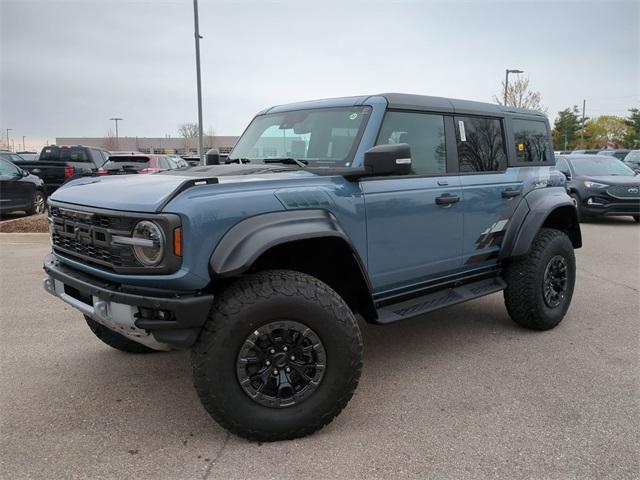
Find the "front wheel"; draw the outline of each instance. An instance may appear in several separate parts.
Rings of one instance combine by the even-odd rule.
[[[634,215],[633,218],[636,223],[640,224],[640,215]]]
[[[221,426],[242,437],[257,441],[272,441],[297,438],[310,434],[332,421],[348,403],[358,383],[362,366],[362,339],[358,325],[350,309],[339,295],[320,280],[302,273],[280,270],[270,270],[245,277],[229,287],[218,296],[208,319],[192,352],[192,362],[194,385],[205,409]]]
[[[505,304],[508,312],[514,321],[525,328],[540,330],[551,329],[560,323],[569,308],[575,284],[575,258],[572,244],[566,233],[554,229],[542,228],[536,236],[528,253],[523,257],[513,260],[505,269],[504,278],[507,284],[504,294]]]
[[[46,213],[46,198],[44,193],[40,190],[36,190],[33,197],[31,207],[27,211],[27,215],[32,215],[36,214],[37,215]]]

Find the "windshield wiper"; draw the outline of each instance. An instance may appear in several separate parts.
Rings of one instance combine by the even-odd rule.
[[[284,157],[282,158],[267,158],[263,160],[265,164],[272,163],[280,163],[284,164],[297,165],[300,167],[306,167],[309,161],[296,159],[291,157]]]

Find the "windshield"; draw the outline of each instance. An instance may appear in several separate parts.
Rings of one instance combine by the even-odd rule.
[[[594,158],[585,158],[577,159],[572,161],[574,169],[578,175],[587,176],[606,176],[610,175],[629,176],[634,176],[635,172],[619,160],[614,157],[606,156],[594,156]]]
[[[630,152],[629,152],[624,159],[625,162],[635,164],[640,164],[640,150],[635,150]]]
[[[314,109],[261,115],[255,118],[244,133],[229,156],[229,161],[243,159],[259,162],[270,159],[294,159],[302,161],[310,166],[350,166],[361,136],[369,117],[370,107]]]
[[[43,148],[43,149],[38,160],[47,161],[53,161],[66,162],[70,161],[75,162],[90,162],[86,149],[81,147],[62,147],[52,146]]]

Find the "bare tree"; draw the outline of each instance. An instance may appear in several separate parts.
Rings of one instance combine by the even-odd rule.
[[[541,92],[530,90],[530,82],[529,78],[520,78],[509,82],[506,94],[507,105],[522,108],[534,110],[538,111],[547,114],[547,108],[542,105],[541,100]],[[504,80],[501,83],[501,91],[500,95],[494,95],[494,101],[501,105],[503,104],[502,98],[504,97],[505,85]]]
[[[115,134],[112,129],[109,129],[105,134],[102,144],[103,148],[110,151],[117,150],[118,146],[117,145],[117,140],[115,136]]]
[[[190,150],[190,142],[189,140],[198,136],[198,124],[193,122],[188,122],[180,125],[178,129],[178,133],[184,140],[184,150],[187,154]]]

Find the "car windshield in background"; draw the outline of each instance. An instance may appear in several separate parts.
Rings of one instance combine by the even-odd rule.
[[[370,107],[312,109],[262,115],[255,118],[244,133],[229,156],[228,161],[243,159],[258,162],[270,159],[274,162],[281,158],[283,162],[293,159],[302,161],[310,166],[350,166],[358,144],[369,117]]]
[[[55,147],[45,147],[42,151],[39,160],[42,161],[77,162],[89,162],[90,160],[85,149],[78,147],[62,147],[62,148],[54,146]]]
[[[624,161],[628,163],[631,163],[635,165],[640,165],[640,150],[635,150],[630,152],[625,156]]]
[[[592,158],[584,158],[576,159],[572,161],[573,166],[577,174],[583,176],[607,176],[611,175],[628,176],[634,176],[635,172],[619,160],[614,157],[604,156],[595,156]]]

